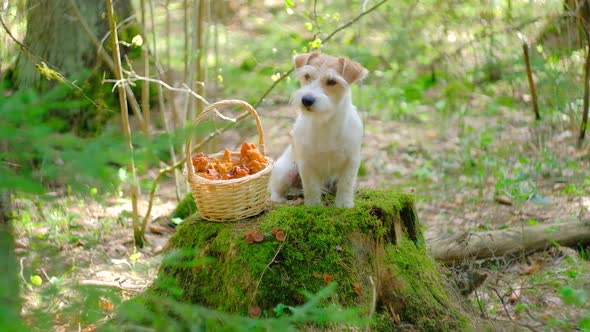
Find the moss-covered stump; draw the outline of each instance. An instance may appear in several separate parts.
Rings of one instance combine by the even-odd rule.
[[[416,213],[412,195],[373,190],[359,192],[354,209],[341,209],[329,207],[280,206],[261,216],[234,223],[210,222],[200,219],[197,213],[184,221],[170,240],[168,250],[198,250],[188,260],[195,259],[203,264],[176,264],[172,266],[163,265],[151,291],[173,297],[178,300],[203,305],[213,309],[251,316],[261,309],[263,314],[273,316],[281,305],[298,305],[305,301],[304,292],[317,292],[331,282],[337,282],[337,289],[329,301],[345,307],[357,307],[362,309],[364,315],[374,317],[373,330],[411,329],[437,331],[461,330],[467,326],[468,319],[453,292],[449,290],[434,261],[427,253]],[[170,285],[172,279],[184,292],[175,294],[162,284]]]

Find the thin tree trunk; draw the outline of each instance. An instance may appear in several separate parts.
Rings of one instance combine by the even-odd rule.
[[[145,39],[144,44],[141,45],[142,49],[141,58],[143,64],[144,74],[145,77],[150,77],[149,54],[147,43],[147,18],[145,4],[145,0],[140,0],[141,16],[141,24],[143,32]],[[150,98],[149,82],[142,82],[142,110],[144,117],[145,126],[147,130],[147,134],[149,134],[149,130],[151,126]]]
[[[131,173],[131,184],[130,189],[131,193],[133,225],[135,245],[140,248],[143,247],[145,239],[144,235],[144,231],[141,227],[138,210],[139,185],[137,179],[134,157],[134,150],[131,137],[131,133],[127,103],[126,92],[123,84],[118,85],[119,98],[121,111],[122,130],[126,140],[131,158],[129,169]],[[112,0],[106,0],[107,13],[111,34],[113,53],[113,57],[115,68],[115,76],[118,81],[123,79],[117,31]]]

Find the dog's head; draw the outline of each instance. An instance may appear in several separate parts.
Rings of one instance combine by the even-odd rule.
[[[368,72],[362,65],[347,58],[343,57],[336,57],[319,53],[320,52],[313,52],[296,55],[294,59],[294,63],[297,79],[299,80],[301,87],[292,97],[292,102],[300,106],[303,111],[319,113],[326,113],[338,110],[343,106],[343,103],[350,103],[349,86],[356,81],[365,78]]]

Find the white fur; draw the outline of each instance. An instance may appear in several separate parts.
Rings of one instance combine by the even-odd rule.
[[[271,201],[285,201],[289,189],[293,186],[299,172],[303,187],[305,205],[321,205],[322,188],[330,179],[337,179],[335,206],[349,208],[354,206],[354,193],[358,171],[361,160],[361,146],[363,134],[363,124],[352,102],[348,83],[332,69],[323,69],[306,65],[296,71],[302,86],[292,96],[292,103],[300,108],[300,113],[295,121],[292,143],[275,163],[270,180]],[[313,105],[306,107],[301,100],[305,97],[314,99]]]

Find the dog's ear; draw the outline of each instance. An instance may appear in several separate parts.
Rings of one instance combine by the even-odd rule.
[[[364,79],[368,74],[368,70],[358,63],[344,57],[340,57],[338,60],[340,64],[340,75],[345,79],[348,84],[351,84],[356,81]]]
[[[294,61],[295,69],[298,69],[305,65],[309,64],[310,61],[314,58],[320,55],[320,52],[316,51],[313,51],[315,52],[299,54],[294,57]]]

